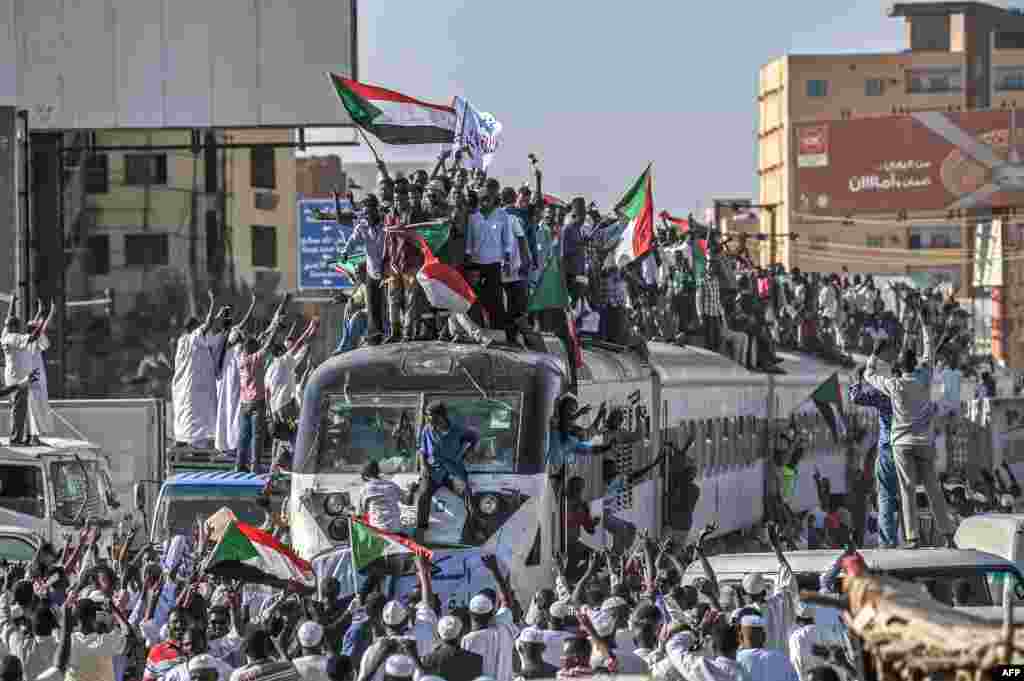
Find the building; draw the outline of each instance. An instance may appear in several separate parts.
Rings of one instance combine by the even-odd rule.
[[[346,175],[342,168],[342,162],[340,156],[336,155],[312,156],[297,159],[296,164],[297,177],[296,182],[296,193],[300,196],[310,198],[330,197],[333,191],[337,191],[342,194],[349,190]]]
[[[297,178],[295,152],[292,148],[271,146],[293,142],[293,131],[286,129],[241,129],[225,133],[225,143],[242,146],[225,148],[223,155],[225,198],[224,246],[227,267],[226,278],[234,286],[252,287],[262,296],[297,288],[297,248],[295,199]]]
[[[1017,124],[1016,106],[1024,107],[1024,14],[983,2],[910,2],[891,5],[888,16],[905,22],[907,49],[901,52],[830,55],[787,55],[773,60],[760,69],[758,92],[758,147],[759,203],[778,206],[773,235],[766,210],[759,226],[766,239],[774,239],[780,262],[807,271],[838,271],[844,264],[853,272],[909,275],[924,284],[949,281],[994,331],[993,352],[1001,360],[1009,357],[1001,339],[1015,336],[1003,311],[1014,308],[1003,286],[1016,280],[1014,258],[1008,267],[990,268],[984,277],[977,277],[975,245],[979,233],[1010,229],[1016,205],[1024,209],[1024,186],[1001,184],[995,168],[1011,156],[1007,140],[1024,141],[1024,114]],[[1003,239],[1002,254],[1012,253],[1014,238]]]

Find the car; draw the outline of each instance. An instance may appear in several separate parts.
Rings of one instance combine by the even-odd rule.
[[[1002,587],[1007,576],[1012,577],[1015,590],[1024,590],[1024,581],[1015,563],[997,555],[976,550],[960,549],[925,548],[913,550],[864,550],[860,552],[870,570],[899,580],[918,584],[939,600],[952,606],[954,593],[958,592],[958,606],[985,616],[999,616],[1003,596]],[[759,571],[769,583],[774,583],[779,565],[775,553],[725,554],[708,557],[720,586],[738,587],[744,576]],[[797,579],[800,589],[818,591],[819,578],[842,553],[838,549],[787,552],[785,556]],[[683,584],[692,584],[704,575],[700,562],[695,562],[689,566],[683,578]]]
[[[27,562],[32,560],[43,541],[41,537],[33,532],[23,527],[16,526],[0,525],[0,560],[11,562]]]

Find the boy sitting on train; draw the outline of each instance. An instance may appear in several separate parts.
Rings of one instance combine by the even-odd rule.
[[[447,489],[463,500],[468,518],[472,513],[472,500],[465,460],[468,454],[477,447],[479,440],[478,434],[450,420],[446,405],[440,401],[433,401],[426,408],[427,421],[421,431],[418,455],[421,474],[417,498],[417,538],[422,542],[428,529],[433,496],[440,490]]]

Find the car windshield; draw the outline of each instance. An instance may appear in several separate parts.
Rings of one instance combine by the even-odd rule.
[[[262,498],[262,490],[258,488],[240,488],[236,490],[222,487],[182,486],[166,489],[157,512],[159,535],[153,539],[159,541],[178,534],[190,536],[198,518],[208,518],[224,507],[229,508],[241,522],[257,527],[262,526],[267,518],[267,509],[259,503]],[[276,513],[281,510],[282,496],[274,495],[269,510]]]
[[[55,519],[62,524],[70,524],[90,519],[102,519],[106,514],[106,508],[100,492],[100,469],[96,461],[67,460],[52,463],[50,471],[53,484],[55,503]]]

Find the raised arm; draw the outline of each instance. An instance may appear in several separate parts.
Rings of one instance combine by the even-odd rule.
[[[257,301],[255,291],[251,291],[251,300],[250,305],[242,319],[235,325],[235,329],[244,330],[248,324],[254,312]]]
[[[214,315],[215,305],[215,298],[213,290],[208,291],[209,307],[206,317],[200,329],[200,335],[205,335],[211,327]]]
[[[496,556],[492,555],[482,557],[483,564],[491,573],[497,585],[502,604],[512,612],[514,622],[518,623],[522,622],[522,614],[521,609],[512,589],[507,576],[503,575],[497,561]]]
[[[719,586],[715,572],[708,559],[705,549],[705,543],[707,538],[718,529],[713,523],[706,526],[699,536],[695,549],[696,554],[701,563],[702,568],[716,598],[719,592]]]
[[[315,336],[319,327],[319,317],[315,317],[311,319],[303,333],[296,342],[291,352],[292,352],[293,356],[298,356],[302,351],[311,338]]]
[[[15,294],[12,294],[10,302],[5,320],[5,329],[13,317],[15,316],[16,306],[18,299],[16,292]]]
[[[585,572],[581,577],[575,586],[572,593],[571,600],[576,605],[584,605],[583,596],[587,584],[596,572],[598,563],[598,558],[596,553],[591,553],[587,568]]]

